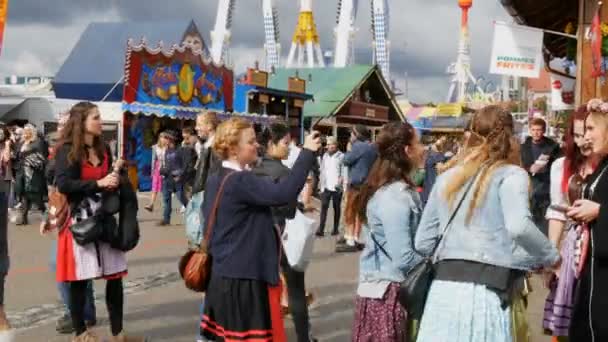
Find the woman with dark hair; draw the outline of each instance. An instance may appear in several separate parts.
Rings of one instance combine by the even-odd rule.
[[[358,342],[372,341],[403,342],[407,340],[407,312],[403,310],[398,300],[399,285],[404,279],[404,275],[422,259],[414,250],[412,240],[422,212],[420,199],[410,175],[418,168],[422,166],[424,149],[413,127],[407,123],[389,123],[383,127],[376,139],[378,157],[372,167],[365,183],[354,200],[353,214],[366,226],[366,244],[360,259],[360,271],[352,339]]]
[[[71,107],[69,119],[64,127],[56,154],[56,183],[58,191],[66,195],[71,215],[58,233],[57,267],[56,274],[57,281],[70,282],[70,311],[76,336],[73,341],[78,342],[95,342],[101,340],[86,328],[84,312],[87,294],[88,279],[106,279],[106,303],[108,309],[112,336],[111,341],[129,342],[144,341],[143,338],[126,337],[123,333],[123,304],[124,298],[122,278],[127,274],[127,264],[124,252],[113,248],[107,243],[99,240],[81,245],[76,241],[72,232],[72,226],[91,217],[103,214],[107,208],[102,206],[104,194],[114,192],[121,183],[117,172],[111,172],[112,164],[111,149],[102,141],[102,120],[97,106],[88,102],[81,102]],[[118,170],[123,166],[120,159],[113,169]],[[121,193],[130,188],[121,186]]]
[[[557,250],[532,221],[529,202],[529,177],[525,170],[513,164],[512,155],[513,118],[511,114],[499,106],[487,106],[476,112],[472,118],[471,135],[453,167],[438,177],[427,202],[415,238],[415,249],[434,261],[435,277],[429,290],[416,342],[461,341],[512,342],[518,332],[512,329],[513,302],[521,296],[525,274],[529,271],[558,265],[560,258]]]
[[[290,128],[286,125],[282,123],[274,123],[262,133],[260,142],[265,148],[265,154],[261,159],[253,171],[257,175],[270,177],[275,183],[286,177],[290,174],[290,169],[281,162],[287,159],[289,152],[289,145],[291,141]],[[282,273],[285,278],[286,286],[286,291],[283,292],[283,307],[288,307],[293,319],[298,342],[307,342],[311,341],[310,332],[310,327],[305,288],[305,272],[300,272],[295,270],[290,266],[284,253],[282,253],[281,260],[281,265]],[[286,220],[295,218],[297,207],[297,200],[295,197],[291,202],[284,206],[276,207],[271,208],[275,226],[282,232],[285,228]]]
[[[597,162],[593,155],[592,147],[585,139],[585,120],[588,115],[586,107],[581,107],[569,118],[569,122],[565,137],[564,157],[558,159],[552,164],[550,172],[551,184],[551,205],[547,211],[546,216],[549,227],[549,239],[560,251],[562,258],[562,263],[560,268],[554,272],[545,272],[545,284],[550,290],[545,305],[543,324],[545,331],[554,336],[554,340],[567,338],[570,324],[572,310],[574,305],[576,281],[576,259],[575,254],[576,244],[583,231],[581,225],[568,219],[563,209],[574,203],[582,194],[582,186],[588,176],[592,174]]]

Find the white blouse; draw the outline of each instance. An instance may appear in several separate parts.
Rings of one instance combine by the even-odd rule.
[[[562,190],[562,180],[564,169],[565,161],[565,157],[561,157],[554,162],[551,167],[550,174],[550,199],[551,205],[562,206],[568,206],[566,194]],[[548,220],[555,220],[564,222],[568,220],[565,213],[555,210],[550,207],[547,210],[545,218]]]

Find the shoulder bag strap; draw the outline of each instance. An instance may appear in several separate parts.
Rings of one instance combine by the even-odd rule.
[[[483,164],[469,182],[462,196],[454,209],[451,213],[449,218],[446,224],[432,253],[433,257],[433,263],[435,263],[439,253],[440,249],[443,245],[443,239],[449,230],[455,217],[462,205],[464,201],[471,189],[481,171],[486,168]]]
[[[392,259],[388,253],[382,245],[377,241],[373,232],[371,231],[370,230],[370,235],[374,243],[389,260],[392,261]]]
[[[212,231],[215,223],[217,212],[218,206],[222,196],[225,183],[228,179],[235,172],[231,172],[226,175],[222,181],[214,200],[213,206],[211,210],[209,219],[207,223],[207,227],[204,238],[203,243],[204,246],[208,247],[211,236]]]

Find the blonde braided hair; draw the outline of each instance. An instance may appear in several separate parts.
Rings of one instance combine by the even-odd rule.
[[[471,134],[464,145],[462,153],[447,164],[445,169],[455,166],[460,166],[448,182],[444,195],[450,206],[452,208],[461,188],[482,168],[476,185],[474,186],[472,200],[467,213],[466,219],[469,223],[474,211],[483,201],[495,170],[502,166],[510,163],[512,147],[513,121],[511,114],[500,106],[492,105],[483,108],[476,112],[472,119],[471,126]]]

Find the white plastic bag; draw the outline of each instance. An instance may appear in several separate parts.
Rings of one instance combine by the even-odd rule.
[[[295,218],[291,220],[287,220],[285,228],[282,236],[284,251],[290,266],[297,271],[304,272],[312,257],[314,247],[315,235],[315,221],[312,219],[307,217],[299,210],[297,210]]]
[[[203,227],[204,223],[204,219],[202,213],[202,205],[204,197],[204,192],[202,191],[193,195],[186,208],[185,216],[186,236],[188,240],[191,245],[200,245],[202,238]]]

